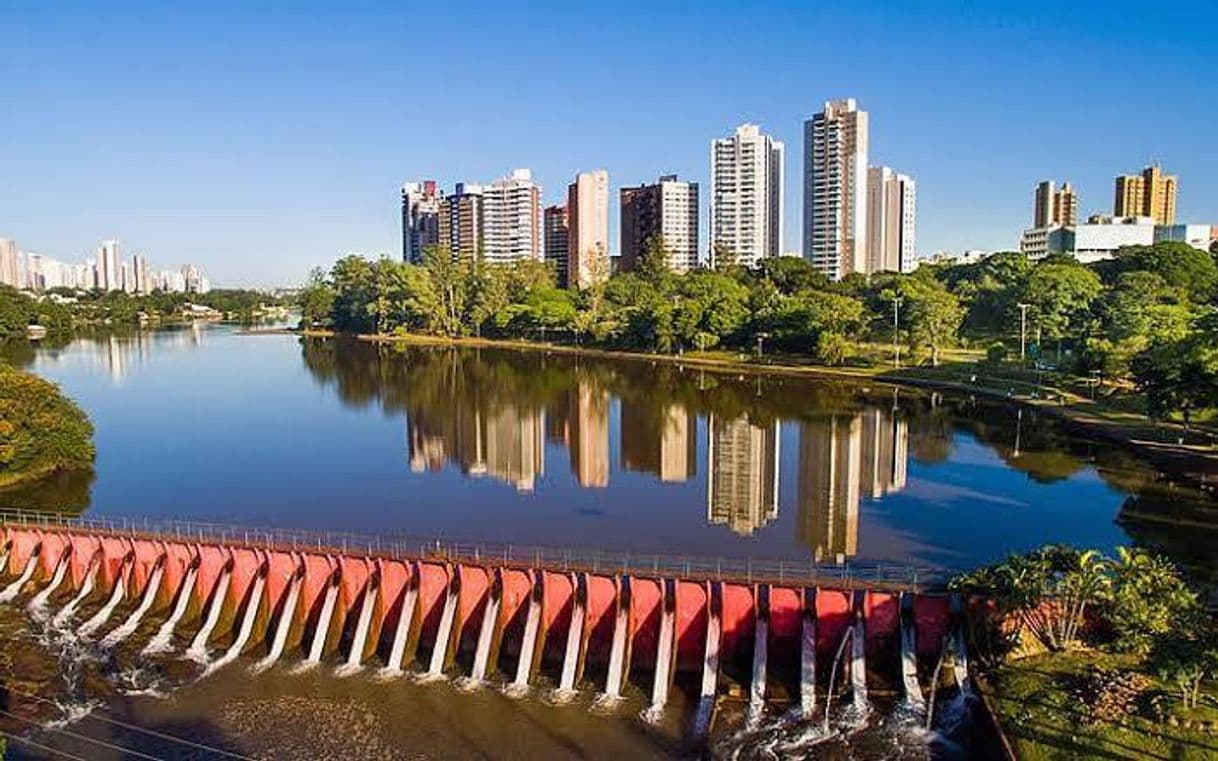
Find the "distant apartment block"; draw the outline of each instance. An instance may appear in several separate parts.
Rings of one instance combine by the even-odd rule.
[[[757,125],[745,124],[738,127],[732,136],[713,140],[711,147],[711,197],[710,238],[713,266],[721,263],[714,260],[716,249],[722,248],[736,264],[755,267],[762,258],[779,255],[783,244],[785,144],[761,132]]]
[[[866,273],[911,271],[916,250],[916,184],[909,176],[896,173],[887,167],[873,167],[868,170],[867,193]]]
[[[620,189],[620,226],[621,268],[626,271],[634,269],[650,241],[657,238],[662,239],[668,254],[667,266],[674,272],[685,272],[697,266],[699,248],[698,183],[679,181],[676,175],[664,175],[656,183]]]
[[[804,123],[804,164],[803,253],[813,267],[835,280],[856,272],[867,274],[867,216],[865,207],[868,160],[868,112],[859,109],[854,99],[827,102],[823,110]]]
[[[7,238],[0,238],[0,284],[16,288],[22,287],[20,280],[18,249],[15,241]]]
[[[607,170],[596,170],[578,174],[568,188],[567,208],[569,225],[568,244],[568,276],[564,284],[568,287],[584,288],[607,279],[609,274],[609,217],[608,213],[609,181]]]
[[[1038,184],[1034,196],[1033,228],[1045,228],[1055,225],[1072,226],[1078,223],[1078,197],[1069,182],[1064,182],[1059,189],[1052,180],[1047,180]]]
[[[1140,175],[1121,175],[1116,178],[1113,216],[1118,218],[1139,217],[1151,217],[1158,225],[1174,225],[1176,215],[1177,181],[1176,175],[1164,175],[1157,164],[1145,168]]]
[[[567,203],[547,206],[543,212],[544,245],[543,250],[545,261],[553,267],[559,287],[569,287],[568,255],[569,237],[569,219]]]
[[[403,261],[411,263],[421,263],[424,249],[440,243],[440,233],[439,229],[442,193],[437,189],[437,183],[433,180],[425,180],[421,182],[406,182],[401,189],[401,205],[403,248]]]
[[[525,259],[542,260],[540,188],[533,181],[529,169],[515,169],[508,176],[483,187],[482,198],[482,233],[481,260],[493,263],[508,263]]]
[[[483,185],[469,183],[457,183],[453,194],[442,197],[439,203],[438,236],[440,245],[446,246],[454,257],[466,256],[471,257],[477,256],[482,248],[484,221]]]

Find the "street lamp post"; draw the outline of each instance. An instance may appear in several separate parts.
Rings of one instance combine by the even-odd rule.
[[[899,307],[903,300],[900,296],[893,296],[893,319],[894,341],[894,368],[899,369],[900,364],[899,327]]]
[[[1022,366],[1025,359],[1026,335],[1026,319],[1027,311],[1030,305],[1026,303],[1018,303],[1017,305],[1021,311],[1020,334],[1020,358]]]

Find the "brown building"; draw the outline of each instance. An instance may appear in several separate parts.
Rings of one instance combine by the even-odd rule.
[[[565,288],[569,286],[568,256],[569,236],[569,223],[568,208],[566,204],[556,204],[545,208],[543,212],[544,242],[544,260],[554,267],[558,286]]]
[[[1114,217],[1152,217],[1159,226],[1175,224],[1177,191],[1177,177],[1173,175],[1165,175],[1159,166],[1153,165],[1145,168],[1140,175],[1124,175],[1116,177],[1114,200]]]
[[[696,267],[698,262],[699,229],[698,222],[698,183],[679,181],[676,175],[664,175],[654,184],[620,188],[621,270],[628,271],[634,269],[651,239],[662,238],[668,254],[668,268],[676,272],[683,272]]]
[[[448,247],[454,256],[477,256],[481,250],[483,234],[483,190],[481,185],[458,183],[454,193],[441,199],[439,219],[439,244]]]

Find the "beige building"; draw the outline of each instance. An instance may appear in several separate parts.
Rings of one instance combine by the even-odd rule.
[[[805,122],[804,141],[804,165],[803,254],[813,267],[836,280],[854,272],[867,273],[867,213],[866,209],[869,138],[869,118],[867,112],[859,109],[854,99],[826,102],[823,110]]]
[[[699,228],[698,212],[699,196],[697,183],[680,181],[676,175],[664,175],[654,184],[620,188],[620,226],[621,266],[624,271],[633,270],[652,239],[662,238],[668,257],[667,265],[671,271],[684,272],[696,267],[698,262]]]
[[[567,207],[569,218],[567,287],[585,288],[608,278],[609,233],[608,208],[609,182],[607,170],[595,170],[578,174],[574,182],[569,185]]]
[[[1059,190],[1053,181],[1049,180],[1038,184],[1035,191],[1033,228],[1047,228],[1054,225],[1073,226],[1078,223],[1078,197],[1069,182],[1064,182]]]
[[[1177,180],[1176,175],[1165,175],[1159,166],[1153,165],[1145,168],[1140,175],[1121,175],[1115,179],[1114,210],[1113,217],[1150,217],[1159,225],[1174,225],[1176,216]]]
[[[557,284],[561,287],[569,287],[568,261],[569,227],[568,207],[566,203],[548,206],[543,210],[544,242],[544,258],[554,269]]]
[[[14,240],[0,238],[0,284],[18,288],[23,286],[20,282],[19,260],[17,246]]]
[[[911,271],[916,249],[916,184],[909,176],[896,173],[887,167],[873,167],[868,170],[867,194],[866,273]]]

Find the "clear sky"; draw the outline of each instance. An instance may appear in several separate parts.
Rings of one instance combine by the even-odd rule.
[[[1138,170],[1152,158],[1180,177],[1179,218],[1218,224],[1218,9],[1212,2],[922,3],[609,2],[348,4],[342,9],[310,3],[209,3],[193,11],[166,11],[167,3],[80,5],[9,0],[0,7],[0,237],[14,237],[22,249],[80,261],[104,238],[114,236],[162,266],[198,261],[217,284],[287,285],[347,250],[400,254],[398,187],[406,179],[487,181],[515,167],[531,167],[548,203],[558,201],[575,171],[605,167],[615,188],[674,172],[707,186],[710,140],[749,120],[787,143],[786,249],[800,248],[802,122],[828,99],[855,97],[871,115],[871,160],[913,175],[918,183],[918,251],[1013,247],[1030,218],[1033,185],[1042,178],[1070,179],[1080,191],[1082,214],[1111,210],[1113,175]]]

